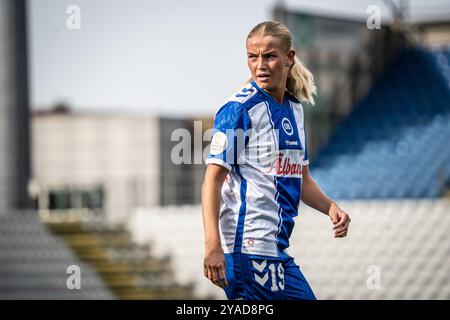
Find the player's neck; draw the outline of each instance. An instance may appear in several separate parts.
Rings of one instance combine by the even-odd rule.
[[[282,88],[282,91],[281,89],[275,90],[266,90],[266,91],[277,103],[282,104],[283,104],[284,100],[285,90],[285,88]]]

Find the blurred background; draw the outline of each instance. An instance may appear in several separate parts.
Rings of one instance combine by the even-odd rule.
[[[203,233],[200,202],[200,188],[205,170],[202,154],[208,149],[208,134],[216,111],[250,76],[246,66],[245,38],[255,24],[272,18],[286,24],[293,34],[297,54],[314,75],[319,92],[316,106],[304,104],[312,176],[318,183],[352,218],[350,233],[345,239],[334,239],[329,218],[301,204],[289,251],[295,258],[319,299],[450,299],[450,2],[443,0],[377,1],[285,0],[217,1],[19,0],[0,0],[0,299],[225,299],[224,293],[203,277]],[[174,155],[182,155],[184,163],[174,162]]]

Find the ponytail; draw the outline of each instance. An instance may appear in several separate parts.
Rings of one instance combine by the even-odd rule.
[[[314,83],[314,79],[312,74],[301,62],[296,55],[294,62],[293,66],[292,66],[288,76],[286,86],[286,90],[292,95],[296,97],[301,100],[311,103],[313,105],[315,104],[313,95],[317,95],[317,89]]]

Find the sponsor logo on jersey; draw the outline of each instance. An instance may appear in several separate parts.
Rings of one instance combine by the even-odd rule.
[[[294,146],[298,145],[298,141],[295,141],[285,140],[286,145],[296,145]]]
[[[267,171],[268,174],[277,176],[288,177],[293,177],[302,178],[302,169],[303,157],[304,153],[303,150],[287,150],[283,150],[276,152],[273,160],[270,167]]]
[[[228,139],[226,134],[222,132],[216,132],[213,136],[211,141],[210,152],[211,155],[217,155],[223,152],[226,148],[228,143]]]

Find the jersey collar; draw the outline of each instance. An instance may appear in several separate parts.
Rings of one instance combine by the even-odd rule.
[[[258,86],[256,82],[252,79],[250,82],[257,90],[265,96],[272,102],[278,105],[286,105],[289,95],[288,94],[285,90],[285,93],[283,99],[283,103],[281,104],[276,101],[272,96],[263,89]]]

